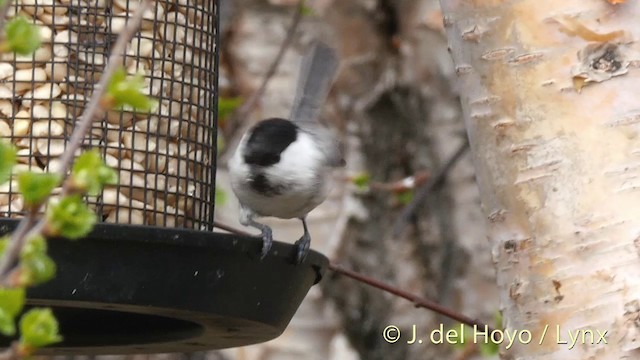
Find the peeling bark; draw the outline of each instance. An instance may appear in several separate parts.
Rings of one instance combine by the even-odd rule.
[[[447,32],[458,76],[466,123],[474,156],[484,211],[488,219],[505,328],[509,331],[530,331],[534,340],[529,344],[516,343],[508,350],[503,346],[503,358],[526,359],[608,359],[637,358],[639,345],[640,268],[638,240],[640,234],[639,129],[637,124],[640,117],[638,64],[640,3],[631,0],[615,6],[604,0],[541,1],[441,0]],[[570,334],[588,334],[571,348]],[[606,332],[606,345],[597,334]],[[587,330],[595,334],[593,341]]]

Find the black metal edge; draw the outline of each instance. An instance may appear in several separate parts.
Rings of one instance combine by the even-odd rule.
[[[100,240],[132,242],[140,242],[145,243],[149,242],[175,244],[187,246],[216,248],[243,253],[256,261],[261,261],[260,254],[263,242],[259,237],[251,237],[234,234],[204,231],[182,228],[166,228],[153,226],[120,224],[110,224],[100,223],[95,225],[93,231],[83,239],[76,241],[91,240]],[[321,281],[329,264],[328,257],[311,249],[302,264],[310,264],[316,272],[315,285]],[[278,241],[274,241],[271,249],[266,258],[282,258],[295,266],[294,260],[297,249],[295,245]],[[19,219],[0,219],[0,235],[5,235],[17,227]],[[214,235],[216,239],[212,240]]]

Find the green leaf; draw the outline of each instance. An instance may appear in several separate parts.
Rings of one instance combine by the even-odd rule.
[[[414,196],[414,194],[412,190],[407,190],[396,194],[396,198],[400,204],[405,205],[409,204],[412,200]]]
[[[59,328],[58,323],[50,308],[35,308],[30,310],[20,318],[20,331],[21,335],[20,340],[20,345],[24,347],[33,349],[43,347],[55,343],[60,342],[62,338],[59,333]]]
[[[223,97],[218,98],[218,119],[224,119],[228,117],[232,113],[242,104],[243,100],[241,97]]]
[[[97,196],[105,185],[116,184],[118,180],[118,176],[115,170],[107,166],[104,162],[98,150],[94,149],[85,152],[78,157],[75,162],[72,171],[72,177],[74,186],[92,196]]]
[[[138,111],[147,112],[151,110],[157,105],[157,102],[140,91],[145,87],[144,79],[142,75],[138,74],[127,77],[127,72],[121,68],[116,70],[107,87],[105,96],[108,102],[111,107],[120,109],[124,107],[130,107]]]
[[[225,204],[227,200],[227,195],[225,191],[216,187],[215,192],[215,205],[217,206],[221,206]]]
[[[370,176],[367,172],[363,172],[359,174],[352,178],[352,183],[359,189],[357,190],[365,191],[367,190],[370,182]]]
[[[302,16],[309,16],[313,15],[313,9],[310,7],[308,5],[306,0],[301,0],[302,3],[299,5],[302,6],[302,10],[301,12]]]
[[[55,262],[47,255],[47,245],[46,241],[43,237],[38,235],[32,238],[23,248],[20,255],[21,276],[20,283],[26,285],[35,285],[43,283],[51,279],[55,276],[57,268]]]
[[[10,240],[10,236],[8,235],[1,237],[0,240],[0,255],[1,257],[4,253],[7,247]]]
[[[221,131],[218,131],[217,134],[217,143],[216,141],[217,149],[217,154],[221,154],[224,149],[226,145],[225,137],[224,136]]]
[[[29,206],[36,206],[46,199],[54,188],[60,183],[60,177],[58,174],[48,173],[23,172],[18,175],[18,187],[23,196],[25,204]]]
[[[40,31],[37,26],[31,23],[25,17],[16,17],[8,22],[6,25],[6,40],[5,40],[10,51],[14,52],[20,55],[29,55],[36,51],[40,47],[41,41]]]
[[[493,356],[498,354],[501,346],[490,339],[487,343],[483,341],[478,343],[480,354],[483,356]]]
[[[4,183],[10,178],[12,171],[13,167],[16,163],[17,159],[17,149],[13,145],[9,143],[4,141],[0,141],[0,184]]]
[[[302,12],[302,16],[306,16],[305,17],[314,15],[314,12],[312,8],[306,5],[303,5]]]
[[[97,220],[96,216],[83,201],[80,195],[76,195],[64,196],[58,203],[50,205],[47,210],[48,229],[55,235],[64,237],[73,240],[81,238],[85,236],[90,232]]]
[[[15,333],[15,316],[20,313],[23,307],[25,299],[25,292],[24,288],[14,288],[10,289],[6,288],[0,288],[0,333],[6,336],[13,336]]]

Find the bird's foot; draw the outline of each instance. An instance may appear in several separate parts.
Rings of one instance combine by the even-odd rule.
[[[273,241],[273,237],[271,228],[265,226],[262,230],[261,237],[263,241],[263,244],[261,252],[261,260],[265,258],[272,246]]]
[[[295,260],[297,265],[303,262],[309,252],[311,239],[308,233],[305,233],[299,240],[295,242],[296,247],[297,245],[296,258]]]

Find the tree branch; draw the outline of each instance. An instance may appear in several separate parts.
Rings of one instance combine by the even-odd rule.
[[[465,154],[469,147],[468,139],[465,136],[464,142],[439,170],[420,189],[416,193],[413,199],[403,210],[393,226],[392,236],[397,237],[401,234],[405,226],[410,220],[417,209],[431,192],[438,188],[445,180],[449,172],[461,157]]]
[[[389,293],[395,296],[403,298],[412,302],[416,307],[423,308],[433,311],[439,314],[470,326],[477,326],[483,329],[487,326],[490,332],[492,328],[480,322],[464,315],[460,313],[429,300],[403,290],[370,277],[344,268],[334,263],[329,263],[329,269],[336,273],[349,277],[357,281],[379,289]],[[235,228],[231,226],[214,221],[214,226],[221,229],[238,235],[254,237],[249,233]]]

